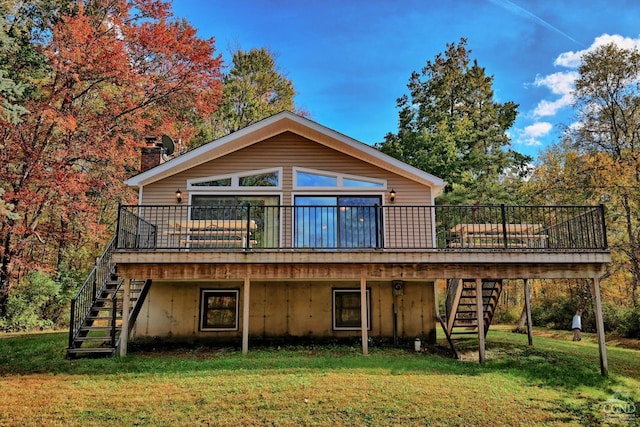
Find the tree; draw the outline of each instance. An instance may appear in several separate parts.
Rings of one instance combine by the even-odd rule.
[[[482,203],[504,201],[510,197],[505,185],[512,178],[525,174],[531,158],[510,150],[510,140],[506,132],[514,123],[517,113],[517,106],[514,102],[498,103],[493,98],[493,77],[486,75],[485,70],[475,60],[471,64],[465,38],[457,44],[448,44],[446,52],[436,55],[434,61],[428,61],[421,73],[413,72],[408,83],[409,94],[398,99],[399,115],[399,128],[397,134],[387,134],[383,143],[376,145],[380,150],[423,170],[443,178],[447,183],[446,193],[440,201],[452,203]]]
[[[156,0],[41,0],[33,2],[19,2],[8,12],[5,33],[16,42],[11,55],[0,52],[0,70],[16,84],[24,85],[22,104],[27,111],[19,125],[0,117],[0,152],[2,199],[16,215],[3,219],[0,231],[0,317],[5,314],[8,292],[16,282],[36,265],[46,271],[73,262],[79,248],[94,248],[101,243],[113,222],[116,202],[132,198],[121,183],[136,167],[144,135],[167,133],[188,141],[195,133],[194,118],[207,116],[216,108],[221,94],[220,56],[215,55],[214,39],[202,40],[185,20],[172,19],[169,4]]]
[[[292,82],[279,72],[272,54],[265,47],[246,51],[239,49],[233,54],[232,65],[230,72],[223,77],[223,100],[219,108],[206,120],[198,137],[194,140],[192,145],[196,146],[229,134],[265,118],[282,111],[295,111],[294,100],[295,91]]]
[[[587,200],[594,201],[606,200],[608,233],[614,258],[622,261],[618,266],[627,271],[631,288],[630,296],[636,308],[639,304],[638,288],[640,284],[640,73],[640,52],[636,49],[626,49],[611,44],[599,47],[583,56],[574,92],[578,123],[566,134],[571,146],[583,159],[581,175],[587,179],[582,188]]]
[[[0,119],[14,124],[20,122],[20,116],[27,113],[26,109],[17,103],[24,92],[24,86],[17,83],[9,77],[5,70],[0,69]],[[16,7],[14,3],[6,2],[0,5],[0,55],[5,57],[14,53],[13,48],[16,44],[16,40],[6,31],[11,27],[6,18],[9,14],[11,9]]]

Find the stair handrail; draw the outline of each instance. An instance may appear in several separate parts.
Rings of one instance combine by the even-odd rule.
[[[69,332],[69,348],[73,347],[74,341],[91,310],[99,292],[104,287],[107,280],[114,271],[115,266],[112,261],[112,254],[115,247],[116,240],[115,235],[108,244],[105,250],[101,256],[97,258],[95,265],[71,302]]]
[[[128,332],[129,334],[132,330],[138,315],[140,312],[145,299],[149,291],[152,281],[151,279],[146,279],[148,280],[141,281],[142,287],[139,294],[137,299],[130,309],[128,325],[129,325]]]
[[[113,320],[112,335],[112,339],[111,343],[113,348],[119,348],[121,343],[123,334],[129,334],[132,330],[138,315],[140,313],[142,305],[149,291],[152,281],[150,278],[142,281],[131,280],[131,284],[138,282],[142,283],[142,286],[136,302],[130,307],[128,315],[128,331],[121,330],[120,334],[115,338],[116,333],[115,322],[115,314]],[[114,294],[113,298],[115,299],[120,289],[120,284],[117,290]],[[125,314],[123,310],[122,315],[124,319]],[[124,301],[124,295],[122,297]]]
[[[459,302],[461,297],[462,291],[464,284],[462,279],[449,279],[447,289],[447,294],[445,304],[445,314],[447,322],[447,331],[451,333],[454,323]]]
[[[111,319],[111,328],[110,333],[111,343],[111,347],[115,348],[116,344],[117,326],[116,327],[117,317],[117,312],[118,294],[123,283],[123,281],[120,281],[114,290],[111,299],[112,306]]]

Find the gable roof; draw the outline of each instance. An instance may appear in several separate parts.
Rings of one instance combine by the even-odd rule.
[[[124,182],[127,186],[140,187],[147,185],[236,151],[287,131],[292,132],[315,142],[357,158],[432,188],[434,197],[440,194],[445,184],[442,179],[418,169],[383,153],[372,147],[296,114],[284,111],[219,139],[206,144],[173,159],[132,177]]]

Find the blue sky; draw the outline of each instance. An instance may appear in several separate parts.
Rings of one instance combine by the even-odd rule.
[[[228,65],[233,50],[266,47],[275,53],[279,70],[294,82],[296,106],[309,112],[312,120],[368,144],[382,141],[385,133],[397,131],[396,99],[407,92],[406,85],[412,71],[418,71],[448,44],[467,37],[471,56],[493,76],[496,99],[501,102],[512,101],[520,105],[518,119],[510,132],[514,149],[535,156],[545,145],[558,140],[562,126],[572,124],[571,98],[569,94],[581,53],[610,40],[627,47],[640,47],[640,3],[636,0],[438,0],[326,0],[322,1],[258,0],[174,0],[173,7],[176,16],[185,18],[198,29],[201,37],[215,37],[217,48]]]

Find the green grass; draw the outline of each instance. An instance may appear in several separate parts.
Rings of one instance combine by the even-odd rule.
[[[374,426],[397,425],[596,425],[607,421],[602,404],[616,392],[626,393],[636,402],[640,401],[640,351],[617,347],[608,347],[610,376],[600,376],[597,345],[589,335],[580,343],[571,342],[568,334],[551,338],[535,335],[533,348],[526,345],[526,336],[497,329],[490,332],[487,339],[487,364],[478,365],[474,339],[462,344],[464,360],[453,360],[435,353],[418,354],[409,350],[371,347],[369,356],[362,356],[357,347],[341,346],[262,348],[251,349],[247,357],[235,348],[216,349],[199,347],[153,353],[141,351],[122,358],[65,360],[64,355],[66,333],[8,335],[0,340],[0,425],[128,425],[163,426],[188,425],[347,425]]]

